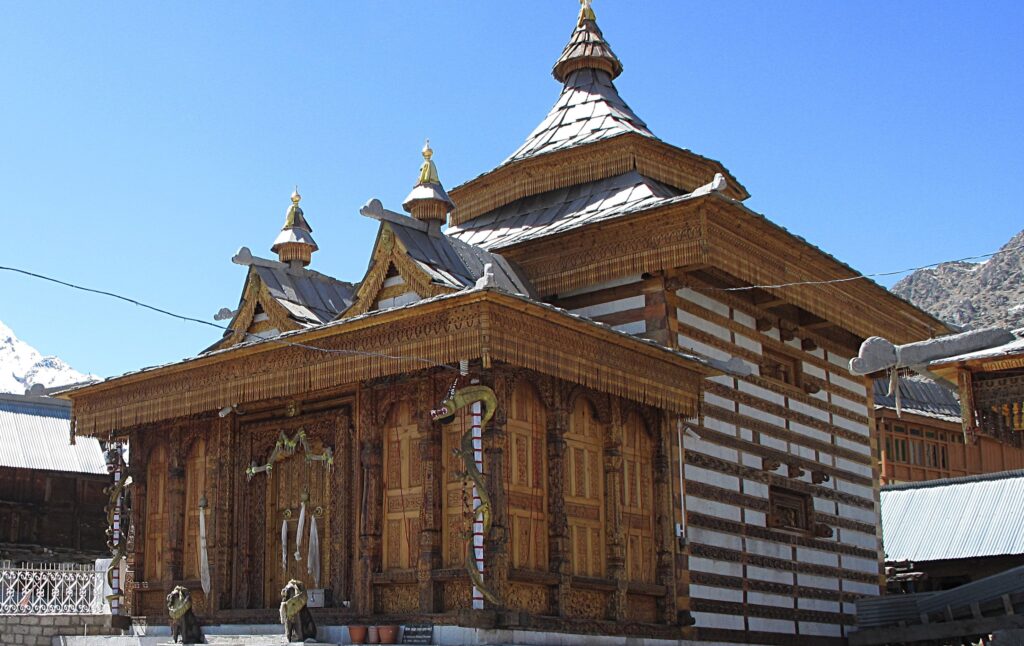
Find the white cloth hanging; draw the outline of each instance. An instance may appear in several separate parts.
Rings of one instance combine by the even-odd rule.
[[[201,586],[205,595],[209,596],[210,590],[210,574],[208,556],[207,536],[205,519],[206,509],[200,506],[199,515],[199,565]]]
[[[301,547],[303,536],[306,508],[306,503],[302,501],[300,512],[296,537],[296,549],[294,553],[294,559],[297,561],[301,561]]]
[[[282,521],[281,534],[281,563],[283,571],[287,571],[287,557],[288,559],[287,550],[288,536],[287,519]]]
[[[320,588],[320,556],[319,541],[316,515],[311,516],[310,533],[308,546],[307,571],[313,578],[315,588]]]

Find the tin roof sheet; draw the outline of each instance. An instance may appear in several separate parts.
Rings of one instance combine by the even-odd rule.
[[[884,552],[888,561],[930,561],[1004,555],[1024,554],[1024,514],[1019,513],[1024,505],[1024,469],[985,475],[886,486],[881,489],[881,511]]]
[[[78,437],[75,445],[69,444],[70,402],[37,396],[0,394],[0,467],[92,474],[107,474],[106,467],[101,446],[96,438]]]
[[[931,380],[918,376],[900,377],[898,384],[901,400],[901,406],[904,411],[954,421],[961,420],[961,409],[956,394],[951,390]],[[887,378],[874,379],[874,399],[875,405],[896,410],[896,396],[888,394],[889,382]]]

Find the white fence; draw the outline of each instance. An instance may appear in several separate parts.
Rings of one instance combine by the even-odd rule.
[[[104,573],[92,565],[66,564],[37,564],[14,566],[8,562],[0,562],[0,615],[27,614],[98,614],[104,612]]]

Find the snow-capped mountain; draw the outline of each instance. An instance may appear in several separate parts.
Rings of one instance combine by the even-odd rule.
[[[44,356],[34,348],[18,338],[10,328],[0,321],[0,393],[13,393],[22,394],[33,384],[40,384],[47,388],[98,379],[95,375],[83,374],[73,369],[58,357]]]

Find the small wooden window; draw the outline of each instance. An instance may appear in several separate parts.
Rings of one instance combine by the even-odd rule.
[[[810,531],[813,527],[813,501],[810,495],[785,488],[771,485],[769,493],[770,497],[770,512],[768,520],[770,526],[781,529],[801,531]]]
[[[761,372],[762,376],[780,381],[793,386],[800,387],[802,383],[802,363],[799,358],[764,347],[764,359],[761,366]]]

